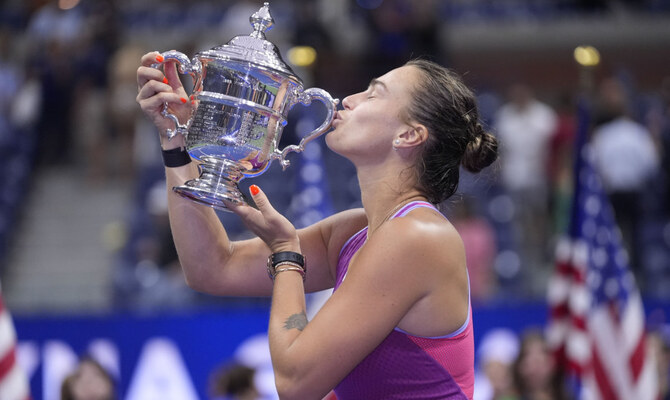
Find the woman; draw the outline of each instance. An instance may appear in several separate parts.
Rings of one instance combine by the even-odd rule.
[[[553,354],[546,341],[544,334],[539,329],[530,329],[522,334],[518,357],[513,366],[514,379],[519,393],[519,400],[565,400],[569,398],[564,386],[563,372],[557,364]]]
[[[112,377],[101,364],[89,356],[85,356],[80,361],[75,371],[68,375],[61,384],[61,400],[111,400],[116,399],[115,390],[115,384]]]
[[[334,388],[338,399],[468,399],[472,398],[474,353],[468,279],[462,242],[455,228],[433,207],[453,194],[458,184],[459,164],[476,173],[496,159],[497,142],[480,127],[474,96],[452,72],[428,61],[413,61],[371,81],[366,91],[345,98],[326,139],[329,148],[351,160],[357,169],[363,208],[341,212],[299,231],[273,209],[264,193],[255,184],[249,189],[258,209],[243,205],[230,207],[259,238],[235,242],[230,241],[215,212],[169,192],[169,210],[176,245],[188,284],[198,291],[221,295],[273,295],[268,332],[277,389],[281,398],[319,399]],[[159,113],[166,101],[173,112],[186,118],[191,109],[173,64],[165,65],[165,73],[149,67],[161,56],[151,52],[143,57],[138,73],[138,103],[159,129],[162,148],[167,152],[167,184],[170,188],[198,175],[194,163],[173,162],[185,144],[180,136],[168,141],[164,133],[173,125]],[[309,323],[305,314],[305,293],[333,287],[336,291]],[[272,254],[276,265],[269,265],[275,279],[269,279],[265,265]],[[307,261],[307,273],[303,270],[301,254]]]

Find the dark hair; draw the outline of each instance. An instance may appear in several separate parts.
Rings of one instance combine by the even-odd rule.
[[[212,375],[210,385],[210,394],[214,397],[234,397],[241,396],[253,390],[256,391],[254,381],[255,369],[234,362],[224,366],[218,370]]]
[[[565,400],[569,399],[565,378],[565,371],[554,353],[549,349],[545,336],[540,328],[531,327],[522,333],[519,351],[516,359],[512,365],[512,373],[514,382],[516,389],[520,392],[521,398],[526,398],[529,394],[528,378],[524,376],[521,371],[521,364],[528,353],[530,345],[533,341],[538,341],[543,344],[548,357],[554,357],[555,366],[546,388],[550,395],[552,400]]]
[[[98,372],[103,379],[109,383],[110,388],[110,392],[105,399],[110,400],[116,399],[115,386],[115,382],[112,376],[101,364],[89,355],[84,355],[79,362],[76,370],[65,377],[65,378],[61,384],[61,400],[79,400],[78,399],[73,391],[73,386],[76,380],[79,379],[79,375],[84,364],[89,364]]]
[[[417,173],[419,188],[431,203],[437,204],[452,196],[458,187],[460,166],[471,172],[477,173],[494,162],[497,158],[498,143],[496,138],[484,130],[479,120],[479,115],[475,97],[472,92],[454,72],[431,61],[419,59],[410,61],[404,65],[414,67],[421,71],[421,78],[415,88],[408,110],[408,118],[427,127],[429,135],[417,160]]]

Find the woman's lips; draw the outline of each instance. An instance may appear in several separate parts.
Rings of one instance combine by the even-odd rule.
[[[342,120],[341,116],[339,112],[336,112],[334,116],[333,121],[331,124],[333,126],[334,126],[338,123],[342,121]]]

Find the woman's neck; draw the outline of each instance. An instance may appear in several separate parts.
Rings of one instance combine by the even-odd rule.
[[[374,232],[395,213],[407,204],[413,201],[426,200],[425,196],[414,187],[399,187],[397,177],[393,179],[381,179],[372,180],[369,176],[362,183],[359,175],[359,183],[361,187],[361,198],[368,220],[368,236]]]
[[[368,236],[376,230],[398,210],[411,201],[426,199],[416,187],[416,179],[413,166],[399,157],[390,157],[384,162],[356,166],[359,185],[361,192],[361,200],[368,219]]]

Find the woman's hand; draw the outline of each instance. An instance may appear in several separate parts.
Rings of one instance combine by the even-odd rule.
[[[150,67],[151,65],[162,61],[162,56],[157,52],[152,52],[144,55],[141,60],[141,65],[137,71],[138,93],[136,100],[143,111],[157,127],[161,136],[161,143],[167,142],[166,131],[174,128],[174,122],[161,114],[164,104],[168,103],[168,111],[176,116],[181,123],[185,123],[191,114],[191,104],[181,82],[174,62],[168,62],[164,64],[164,73],[158,69]]]
[[[265,194],[256,185],[252,185],[249,189],[258,208],[258,210],[246,204],[239,204],[227,203],[228,208],[236,214],[241,217],[246,226],[267,244],[272,252],[289,251],[301,252],[299,239],[295,228],[290,221],[273,208]]]

